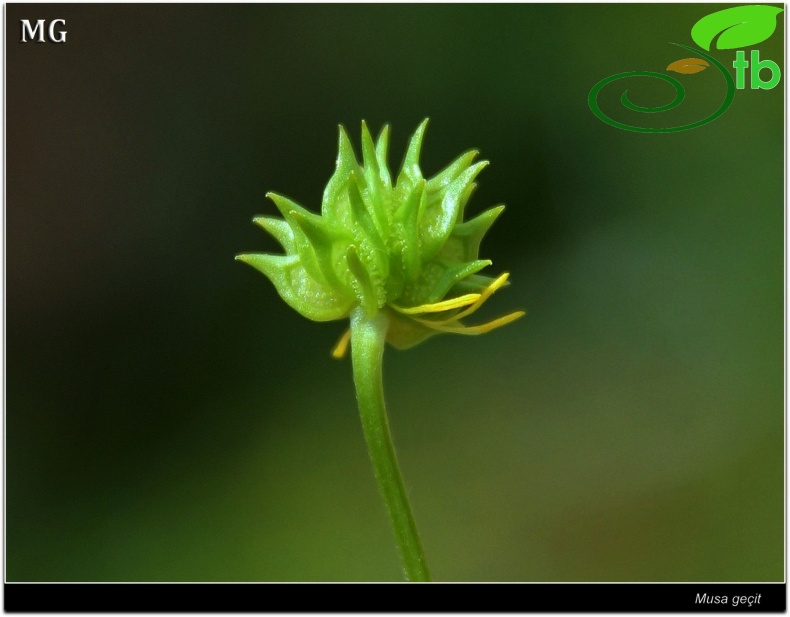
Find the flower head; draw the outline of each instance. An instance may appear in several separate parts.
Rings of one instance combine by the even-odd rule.
[[[433,178],[425,179],[419,165],[419,155],[427,123],[425,119],[411,138],[401,171],[394,182],[387,165],[389,126],[384,127],[375,143],[364,121],[362,125],[362,165],[358,160],[344,128],[340,127],[336,169],[324,190],[320,216],[282,195],[267,193],[285,219],[260,216],[253,221],[274,236],[284,248],[286,255],[244,254],[236,257],[268,276],[285,302],[305,317],[319,322],[345,318],[358,306],[371,316],[384,311],[390,319],[387,341],[403,350],[438,332],[481,334],[524,316],[521,310],[478,326],[466,326],[460,322],[478,309],[496,290],[506,284],[508,273],[492,278],[478,273],[492,262],[478,259],[480,241],[504,208],[500,205],[464,222],[464,208],[476,186],[474,180],[488,161],[473,162],[478,153],[473,150],[463,154]],[[343,357],[349,340],[346,332],[333,351],[335,357]]]

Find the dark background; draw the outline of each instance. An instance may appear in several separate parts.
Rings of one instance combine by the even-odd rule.
[[[493,259],[492,273],[510,271],[512,285],[490,302],[490,316],[523,307],[528,318],[481,338],[439,336],[408,352],[387,351],[385,377],[393,433],[435,579],[465,581],[781,581],[784,575],[783,404],[784,83],[770,91],[739,90],[729,111],[709,125],[676,134],[638,134],[609,127],[590,113],[586,93],[603,77],[629,70],[660,70],[688,54],[669,42],[691,45],[690,28],[698,19],[726,5],[303,5],[6,5],[6,9],[6,576],[9,581],[243,581],[398,580],[399,560],[362,442],[348,361],[336,363],[328,354],[345,325],[307,322],[282,302],[266,278],[232,259],[235,253],[277,251],[276,243],[249,221],[253,215],[276,212],[263,194],[276,189],[316,211],[334,163],[338,122],[358,141],[360,121],[392,124],[391,166],[398,168],[408,137],[424,117],[431,118],[421,161],[428,176],[472,146],[493,163],[482,174],[469,213],[503,202],[508,208],[484,241],[481,257]],[[617,119],[667,127],[702,118],[718,107],[725,91],[714,69],[681,78],[688,98],[679,109],[649,117],[616,107],[625,86],[638,104],[664,104],[671,96],[668,86],[641,80],[601,92],[601,106]],[[19,44],[20,19],[66,19],[66,44]],[[783,66],[784,13],[774,36],[757,46],[761,55]],[[726,66],[735,58],[731,50],[713,52]]]

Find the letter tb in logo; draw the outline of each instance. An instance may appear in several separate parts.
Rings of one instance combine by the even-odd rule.
[[[778,65],[774,62],[770,60],[760,60],[759,50],[751,50],[751,58],[750,85],[751,89],[772,89],[779,83],[781,76],[781,72]],[[733,67],[736,69],[736,89],[745,89],[745,74],[746,70],[750,65],[749,61],[745,59],[745,52],[740,50],[736,52],[736,59],[733,63]],[[759,73],[764,70],[771,72],[768,81],[763,81]]]
[[[54,43],[65,43],[67,32],[66,30],[56,30],[59,24],[65,25],[65,19],[57,19],[50,21],[49,26],[46,25],[46,20],[41,19],[36,21],[35,26],[31,25],[30,20],[23,19],[21,22],[21,43],[25,43],[31,40],[39,43],[43,43],[47,41]]]

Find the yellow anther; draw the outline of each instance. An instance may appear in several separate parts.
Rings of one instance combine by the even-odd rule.
[[[497,290],[504,286],[509,277],[509,273],[505,272],[496,279],[478,295],[478,299],[463,311],[445,319],[432,321],[431,325],[442,325],[454,322],[471,315],[479,309],[487,299],[491,297]]]
[[[333,358],[338,359],[342,359],[346,354],[349,345],[351,332],[348,328],[341,337],[333,348],[331,353]]]
[[[460,319],[468,316],[472,314],[481,307],[483,303],[505,284],[509,276],[509,273],[505,272],[490,284],[487,288],[482,291],[478,300],[464,311],[454,316],[454,319]]]
[[[443,332],[471,335],[477,335],[486,333],[512,322],[520,318],[526,314],[525,311],[516,311],[514,312],[481,325],[473,326],[464,326],[455,320],[452,322],[459,324],[455,326],[443,325],[447,322],[435,322],[428,320],[416,319],[420,323],[432,329]]]
[[[454,333],[468,335],[476,335],[483,334],[510,323],[525,315],[525,311],[517,311],[483,324],[472,326],[464,326],[460,320],[476,312],[494,293],[505,285],[509,277],[509,273],[505,272],[498,277],[480,293],[473,293],[433,303],[407,308],[392,304],[388,305],[401,314],[413,316],[445,312],[466,307],[464,310],[445,318],[429,319],[412,318],[417,322],[431,329],[441,332]],[[350,340],[350,330],[347,330],[339,340],[332,351],[332,356],[337,359],[342,359],[346,354]]]
[[[399,307],[395,305],[391,305],[395,310],[403,314],[410,315],[414,315],[441,312],[454,309],[473,304],[479,300],[482,294],[473,293],[435,303],[421,305],[416,307],[406,308]]]

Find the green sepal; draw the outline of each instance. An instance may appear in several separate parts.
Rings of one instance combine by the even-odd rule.
[[[424,179],[419,181],[395,214],[395,218],[401,240],[399,248],[406,281],[415,281],[420,274],[421,260],[421,251],[420,238],[418,232],[419,227],[418,223],[420,212],[425,209],[427,196],[425,188],[426,184]]]
[[[429,261],[436,256],[446,241],[457,221],[462,220],[463,210],[475,187],[473,180],[488,163],[487,161],[482,161],[470,167],[456,178],[447,188],[440,201],[429,202],[419,222],[420,235],[423,239],[421,254],[423,261]]]
[[[389,172],[387,159],[388,157],[389,135],[389,125],[385,125],[381,130],[376,143],[376,158],[378,163],[380,176],[382,182],[385,187],[391,188],[391,177]]]
[[[465,207],[476,188],[477,184],[471,181],[466,188],[461,191],[461,196],[459,200],[459,205],[457,217],[457,221],[458,223],[462,222],[465,216]],[[487,161],[480,161],[480,162],[471,167],[455,180],[458,181],[468,173],[471,175],[471,179],[473,179],[490,163]],[[450,190],[448,187],[448,193]]]
[[[367,171],[368,168],[378,174],[379,170],[379,164],[376,158],[375,146],[370,132],[365,121],[362,119],[361,126],[361,137],[363,156],[363,164]]]
[[[423,265],[419,279],[413,283],[405,286],[402,296],[398,301],[400,306],[406,307],[438,302],[446,297],[450,289],[460,281],[469,276],[476,273],[492,263],[488,260],[476,260],[468,263],[446,263],[435,261]]]
[[[390,261],[387,248],[376,226],[374,217],[364,199],[359,184],[360,180],[353,172],[348,184],[348,199],[349,209],[356,248],[360,260],[365,267],[376,290],[377,301],[382,305],[384,301],[383,283],[390,277]]]
[[[253,218],[253,222],[262,228],[275,238],[281,245],[285,249],[286,253],[292,254],[296,252],[294,236],[293,232],[289,224],[284,220],[271,217],[261,216]]]
[[[410,140],[403,164],[397,180],[397,184],[406,183],[414,184],[423,178],[419,163],[419,158],[425,131],[428,123],[427,117],[420,125]]]
[[[441,276],[437,278],[432,287],[431,292],[426,301],[428,303],[437,302],[445,298],[451,288],[455,286],[458,282],[492,264],[491,260],[477,260],[467,263],[456,263],[449,265],[444,265],[445,269]]]
[[[474,159],[479,153],[477,150],[472,150],[461,155],[454,161],[438,174],[429,180],[427,187],[429,193],[432,194],[442,190],[450,184],[471,165]]]
[[[470,293],[479,293],[491,285],[497,279],[485,275],[473,274],[457,282],[448,293],[449,296],[458,296]],[[506,281],[504,287],[510,286],[510,281]]]
[[[356,174],[352,173],[349,179],[347,186],[350,213],[355,232],[354,236],[359,237],[360,230],[370,241],[376,249],[386,253],[386,247],[382,238],[380,230],[378,229],[374,218],[374,214],[365,202],[358,181]]]
[[[384,238],[389,235],[389,222],[387,213],[381,205],[380,201],[375,196],[370,194],[370,187],[365,189],[363,176],[359,173],[353,171],[349,178],[347,187],[352,225],[362,225],[365,232],[374,238],[375,243],[384,250],[385,244]],[[367,200],[363,194],[367,192]]]
[[[343,126],[339,124],[338,153],[336,161],[336,168],[327,185],[323,194],[321,210],[322,214],[331,220],[340,221],[341,213],[336,211],[337,199],[338,194],[344,191],[349,175],[359,169],[359,164],[352,145]]]
[[[329,224],[325,218],[306,211],[293,211],[289,213],[288,220],[294,228],[298,228],[308,240],[314,252],[317,264],[323,277],[330,286],[336,289],[343,287],[343,283],[334,267],[333,254],[334,243],[338,239],[336,234],[329,228]]]
[[[270,191],[266,196],[273,202],[286,220],[292,231],[294,238],[294,248],[300,259],[301,264],[312,278],[321,283],[329,283],[325,276],[314,247],[310,239],[295,220],[295,213],[301,213],[308,217],[312,214],[293,200]]]
[[[476,259],[479,254],[480,243],[487,232],[505,207],[501,205],[484,212],[473,219],[456,225],[452,230],[450,235],[438,254],[438,258],[444,261],[468,261]]]
[[[380,173],[380,167],[376,155],[375,145],[369,130],[364,120],[361,122],[361,136],[363,159],[363,169],[368,191],[370,191],[372,199],[375,203],[379,203],[384,196],[387,187],[382,187],[382,179]]]
[[[294,244],[303,264],[310,274],[317,280],[334,286],[339,282],[332,266],[331,256],[333,242],[336,238],[336,234],[332,232],[327,219],[311,212],[292,200],[276,193],[268,193],[267,196],[273,201],[289,224],[294,234]]]
[[[347,317],[353,305],[353,301],[344,298],[329,288],[313,279],[301,264],[298,256],[294,255],[283,256],[263,254],[243,254],[236,256],[236,259],[248,264],[265,275],[274,285],[278,293],[287,304],[306,318],[319,322],[330,321]]]
[[[355,245],[349,245],[347,252],[347,261],[348,267],[354,279],[353,285],[358,299],[370,317],[374,316],[380,307],[378,295],[375,282],[371,278],[369,273],[362,263],[359,257]]]

